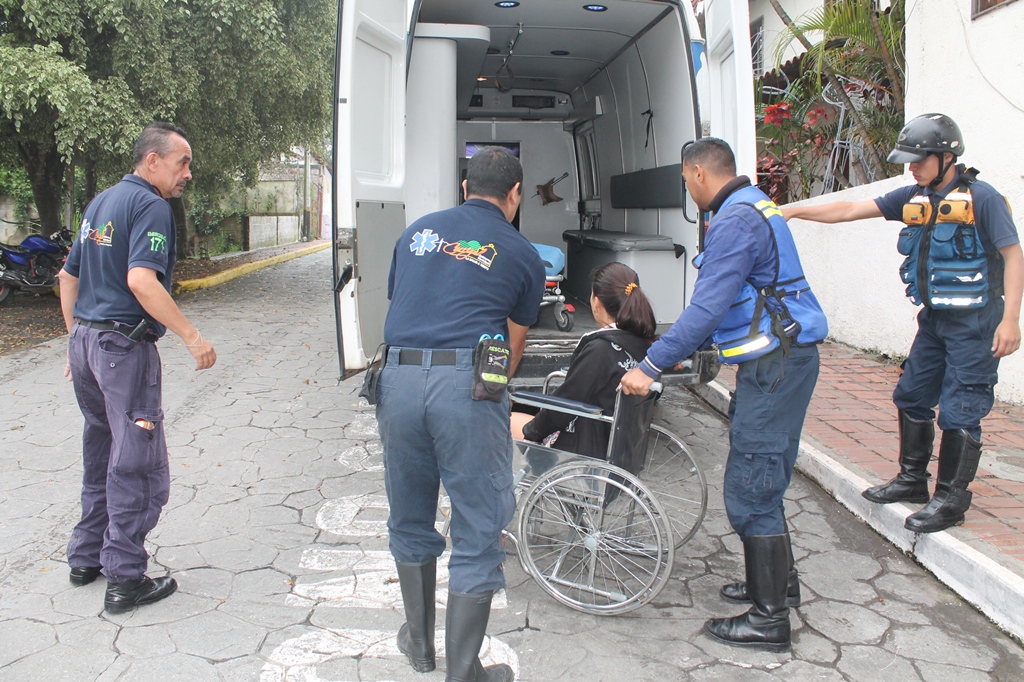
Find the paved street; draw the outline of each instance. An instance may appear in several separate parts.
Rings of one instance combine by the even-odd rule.
[[[338,384],[329,254],[326,250],[180,298],[186,312],[217,349],[220,360],[214,369],[196,375],[186,350],[173,340],[161,344],[172,477],[171,500],[151,537],[151,576],[169,572],[181,584],[177,595],[117,617],[102,613],[104,580],[76,589],[68,584],[64,548],[79,511],[81,415],[62,372],[65,345],[58,341],[0,358],[0,680],[250,680],[262,682],[366,682],[443,680],[443,660],[434,674],[415,674],[396,650],[395,634],[403,621],[396,574],[387,549],[381,450],[372,410],[356,397],[360,378]],[[496,601],[484,653],[486,662],[508,662],[523,680],[741,680],[914,680],[1024,680],[1024,649],[812,484],[798,476],[787,502],[805,603],[793,613],[793,652],[779,656],[722,646],[699,634],[705,619],[742,610],[719,599],[718,587],[743,575],[740,542],[729,530],[721,499],[722,465],[728,448],[726,423],[683,389],[670,389],[657,419],[680,435],[695,453],[710,482],[709,510],[701,531],[678,553],[671,581],[654,603],[623,617],[595,617],[571,611],[548,598],[511,556],[506,563],[509,587]],[[442,610],[447,576],[441,571],[438,596]],[[443,610],[438,611],[438,637],[443,642]]]

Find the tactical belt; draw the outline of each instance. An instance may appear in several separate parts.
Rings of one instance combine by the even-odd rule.
[[[132,336],[135,325],[126,324],[118,322],[108,321],[93,321],[76,318],[77,322],[82,326],[94,329],[100,331],[115,331],[125,336],[134,340],[141,340],[147,342],[154,343],[158,341],[160,337],[153,333],[147,332],[138,338]]]
[[[456,349],[447,349],[445,350],[433,350],[430,354],[430,362],[431,366],[456,365]],[[417,349],[401,349],[399,355],[399,365],[423,365],[424,351]]]

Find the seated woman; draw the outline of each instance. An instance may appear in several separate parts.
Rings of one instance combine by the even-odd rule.
[[[602,328],[584,335],[573,353],[565,380],[553,393],[558,396],[600,406],[608,416],[612,414],[621,377],[643,360],[649,346],[654,340],[656,325],[653,310],[647,297],[639,287],[638,276],[630,267],[616,262],[601,266],[592,274],[592,292],[590,303],[595,319]],[[512,412],[512,438],[545,443],[559,449],[602,459],[606,453],[610,432],[610,424],[544,409],[534,416],[518,412]]]

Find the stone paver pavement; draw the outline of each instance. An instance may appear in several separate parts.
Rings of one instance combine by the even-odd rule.
[[[328,251],[270,268],[180,300],[219,353],[218,366],[198,375],[191,370],[185,350],[171,341],[162,344],[168,439],[173,473],[171,500],[151,538],[151,574],[172,573],[181,589],[165,601],[117,617],[102,613],[103,580],[77,589],[68,584],[64,548],[78,513],[80,416],[70,387],[60,375],[64,346],[57,342],[0,358],[0,624],[0,680],[257,680],[261,682],[441,680],[444,673],[415,674],[398,654],[394,638],[402,618],[394,568],[387,552],[381,450],[372,410],[354,396],[361,380],[338,381]],[[797,476],[786,501],[804,589],[804,605],[792,612],[794,651],[780,656],[726,647],[699,635],[705,618],[740,612],[717,597],[718,587],[741,574],[740,542],[729,531],[721,500],[722,465],[727,451],[725,422],[693,396],[675,388],[663,400],[658,417],[693,448],[711,486],[708,516],[701,530],[678,554],[670,583],[652,604],[627,616],[604,618],[572,612],[545,595],[510,556],[507,589],[497,600],[483,656],[512,664],[521,680],[957,680],[1024,679],[1024,649],[805,479]],[[446,577],[442,571],[439,593],[441,625]]]

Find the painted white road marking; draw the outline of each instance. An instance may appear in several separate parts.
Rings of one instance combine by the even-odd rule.
[[[319,510],[316,517],[317,526],[323,530],[347,537],[387,537],[386,522],[389,510],[386,495],[366,494],[358,496],[345,497],[327,501]],[[450,513],[450,499],[442,494],[438,505],[443,515]],[[443,519],[437,522],[438,531],[442,531]]]
[[[371,659],[406,659],[397,648],[396,633],[367,630],[353,630],[319,629],[296,638],[290,639],[276,647],[261,671],[260,682],[328,682],[317,674],[316,666],[338,658]],[[518,679],[518,657],[510,647],[497,639],[486,637],[480,653],[481,661],[485,666],[503,663],[511,667]],[[444,646],[445,632],[440,630],[436,632],[435,645],[438,659],[445,655]],[[329,682],[358,682],[355,680],[330,680]],[[439,661],[439,669],[444,664]]]
[[[305,549],[299,564],[304,568],[325,571],[351,571],[353,575],[339,577],[317,582],[296,584],[292,591],[294,595],[326,604],[333,607],[345,607],[401,610],[401,595],[394,560],[389,551],[375,550],[342,550],[319,547]],[[439,560],[437,567],[437,606],[446,607],[449,575],[447,565],[449,552],[445,552]],[[508,607],[506,592],[502,590],[494,594],[492,609],[503,609]]]

